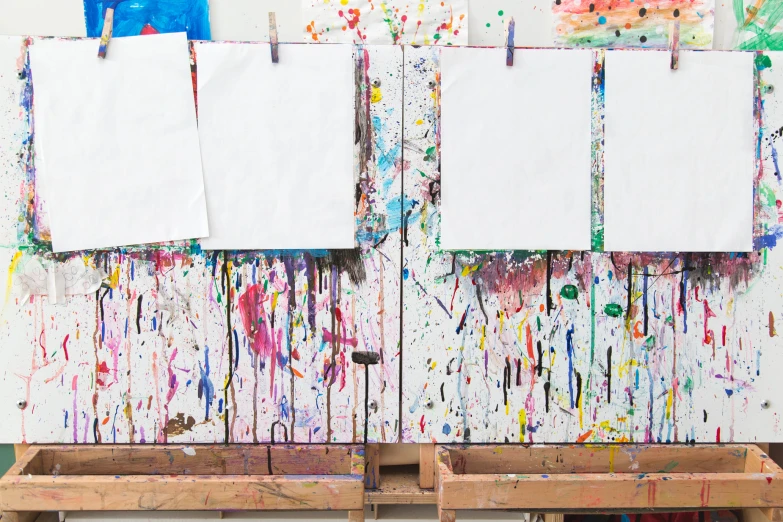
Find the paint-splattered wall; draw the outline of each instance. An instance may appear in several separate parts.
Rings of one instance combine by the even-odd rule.
[[[400,260],[402,49],[369,47],[356,49],[356,138],[355,155],[357,248],[349,251],[205,252],[194,242],[51,255],[44,197],[36,186],[31,72],[24,38],[4,38],[0,40],[0,183],[5,196],[0,207],[0,263],[8,268],[0,335],[3,347],[3,403],[0,410],[7,422],[0,439],[5,442],[254,442],[258,441],[361,442],[365,435],[364,406],[371,404],[367,440],[394,443],[399,432]],[[24,277],[35,279],[48,267],[71,268],[73,263],[102,271],[105,278],[97,291],[68,296],[62,305],[52,304],[47,296],[25,294]],[[351,362],[353,351],[378,351],[381,363],[370,368],[370,397],[364,397],[364,368]],[[375,78],[384,79],[380,87],[372,86]]]
[[[748,254],[652,254],[602,253],[603,239],[602,165],[603,51],[595,51],[593,106],[593,252],[444,252],[439,248],[440,216],[438,49],[406,49],[405,178],[405,227],[403,257],[403,325],[405,352],[403,375],[403,440],[413,442],[656,442],[781,441],[779,372],[783,359],[775,321],[781,315],[780,282],[783,271],[783,250],[775,245],[782,235],[780,207],[783,191],[776,150],[783,118],[781,99],[771,87],[783,79],[782,56],[774,52],[756,56],[759,73],[756,107],[759,160],[755,182],[755,252]]]

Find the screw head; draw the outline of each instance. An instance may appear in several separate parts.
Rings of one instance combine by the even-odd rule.
[[[434,89],[436,86],[437,85],[435,81],[434,80],[430,80],[428,83],[428,85],[430,89]]]
[[[381,80],[377,78],[372,81],[372,85],[377,88],[381,86]]]
[[[428,400],[425,402],[425,406],[427,409],[431,409],[433,406],[433,402],[432,400]]]
[[[761,407],[765,409],[769,408],[770,404],[770,401],[765,399],[761,401]]]
[[[371,400],[368,406],[368,408],[374,412],[376,412],[378,409],[378,404],[376,400]]]
[[[774,92],[774,86],[772,85],[767,85],[765,88],[765,92],[767,93],[771,93]]]
[[[26,408],[27,404],[26,400],[22,399],[20,399],[16,401],[16,405],[18,409],[22,410]]]

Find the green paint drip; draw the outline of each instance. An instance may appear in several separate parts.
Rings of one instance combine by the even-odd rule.
[[[499,10],[498,13],[499,16],[503,16],[504,15],[504,11],[503,10]]]
[[[769,68],[773,65],[769,56],[764,54],[757,54],[755,58],[755,65],[759,71],[764,70],[765,68]]]
[[[608,303],[604,308],[604,311],[608,316],[613,317],[620,317],[623,313],[623,309],[621,305],[612,303]]]
[[[573,285],[566,285],[561,288],[560,295],[566,299],[573,300],[577,298],[578,294],[578,289]]]

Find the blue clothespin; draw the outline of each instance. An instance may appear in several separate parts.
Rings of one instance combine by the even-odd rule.
[[[514,65],[514,48],[515,26],[515,22],[513,16],[509,23],[508,29],[507,46],[507,54],[506,65],[510,67]]]

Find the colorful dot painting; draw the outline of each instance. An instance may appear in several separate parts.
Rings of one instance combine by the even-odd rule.
[[[398,0],[302,0],[302,8],[310,17],[305,23],[304,42],[387,44],[450,45],[468,45],[468,0],[452,0],[447,2],[431,0],[402,1]]]
[[[670,23],[678,19],[680,23],[680,40],[682,48],[711,48],[714,22],[714,0],[553,0],[555,42],[559,45],[574,47],[632,47],[661,48],[667,46]]]

